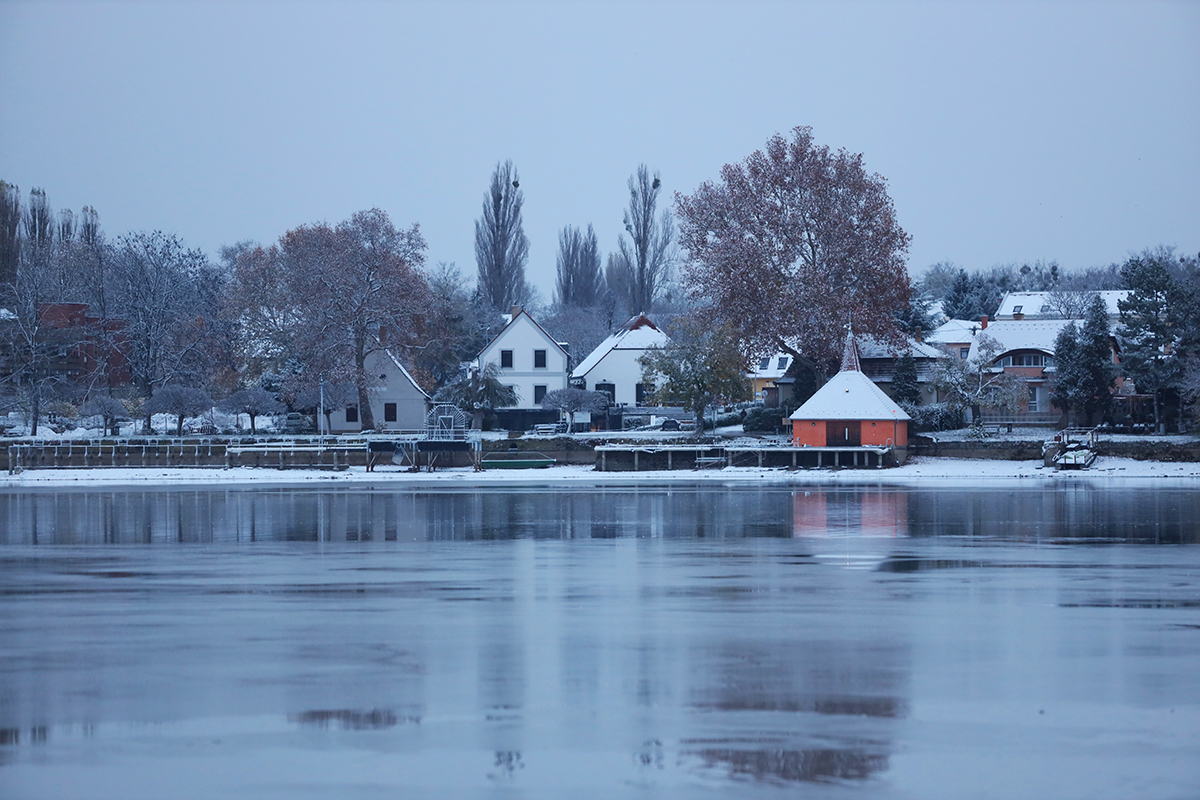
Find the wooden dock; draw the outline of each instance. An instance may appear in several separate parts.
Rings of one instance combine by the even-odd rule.
[[[905,452],[889,446],[817,447],[731,445],[700,444],[694,445],[672,444],[651,444],[642,445],[618,444],[596,446],[596,470],[609,472],[723,468],[728,467],[762,467],[796,469],[848,468],[880,468],[897,465],[904,461]]]

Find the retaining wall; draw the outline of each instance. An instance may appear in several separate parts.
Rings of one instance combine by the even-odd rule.
[[[1042,441],[964,441],[934,442],[924,437],[917,437],[916,442],[909,442],[911,455],[968,459],[1016,460],[1042,460]],[[1101,436],[1098,446],[1098,455],[1129,458],[1140,460],[1200,462],[1200,440],[1182,443],[1152,440],[1142,441],[1108,441]]]

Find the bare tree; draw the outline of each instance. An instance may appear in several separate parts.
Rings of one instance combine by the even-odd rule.
[[[7,312],[0,321],[5,359],[4,381],[9,384],[29,422],[30,434],[35,437],[47,403],[54,398],[66,376],[55,367],[59,354],[76,346],[78,329],[55,325],[47,312],[51,297],[45,292],[51,282],[46,277],[48,262],[39,259],[22,257],[14,280],[4,288],[3,304]]]
[[[519,188],[519,175],[510,160],[496,166],[489,189],[484,199],[482,217],[475,223],[475,247],[478,270],[478,285],[493,307],[504,313],[527,293],[524,268],[528,258],[528,240],[523,231],[522,215],[523,195]]]
[[[656,218],[657,199],[661,189],[661,179],[657,170],[651,178],[647,165],[642,164],[628,182],[630,197],[629,206],[624,216],[624,227],[630,238],[620,237],[619,252],[615,261],[610,261],[610,269],[624,273],[618,284],[626,289],[624,301],[630,314],[651,312],[662,288],[669,278],[672,257],[671,248],[674,238],[674,229],[669,211],[665,210]]]
[[[166,383],[175,381],[200,382],[205,352],[206,322],[200,311],[198,281],[203,279],[207,258],[199,250],[187,249],[178,237],[156,232],[125,235],[119,239],[112,257],[113,311],[125,321],[123,335],[127,341],[126,352],[134,384],[148,397]]]
[[[280,413],[286,409],[271,393],[259,387],[253,387],[240,390],[231,395],[221,403],[221,407],[225,410],[240,414],[244,413],[248,415],[252,434],[256,434],[256,416]]]
[[[993,337],[980,333],[976,355],[970,360],[941,357],[935,365],[932,377],[933,384],[950,408],[970,409],[973,423],[981,420],[981,409],[985,408],[1016,413],[1020,408],[1021,399],[1027,395],[1027,385],[1023,379],[1002,370],[995,371],[992,366],[1002,351],[1000,344]]]
[[[595,306],[600,300],[604,290],[604,278],[601,269],[601,261],[597,239],[593,227],[589,224],[585,233],[571,226],[566,226],[560,231],[557,261],[557,281],[555,302],[560,307],[569,307],[589,308]]]
[[[579,412],[597,412],[605,410],[609,404],[608,396],[601,392],[584,390],[573,387],[559,389],[548,392],[544,398],[541,405],[545,409],[557,410],[568,415],[568,432],[574,432],[575,414]]]
[[[101,394],[92,398],[85,403],[81,410],[82,414],[100,416],[102,420],[102,435],[107,436],[111,431],[114,436],[119,434],[118,420],[127,416],[127,408],[117,399],[105,394]]]
[[[177,419],[176,436],[183,436],[183,423],[185,418],[197,416],[212,409],[213,401],[203,389],[188,386],[168,385],[160,388],[142,407],[147,420],[155,414],[164,413],[175,415]]]
[[[24,216],[25,238],[28,243],[35,248],[47,248],[52,241],[54,232],[53,213],[44,190],[40,188],[35,188],[30,191],[29,203]]]
[[[420,381],[423,372],[437,387],[453,380],[460,374],[462,362],[472,359],[486,345],[498,328],[500,316],[488,303],[483,302],[454,263],[441,262],[427,273],[432,298],[426,316],[426,341],[414,352],[416,370],[413,377]]]
[[[1055,288],[1047,292],[1047,303],[1052,307],[1059,318],[1069,320],[1078,320],[1083,319],[1093,299],[1101,297],[1097,292],[1087,291],[1069,291]]]
[[[430,299],[428,284],[420,270],[426,245],[417,225],[397,231],[387,214],[378,208],[359,212],[333,229],[325,223],[290,230],[279,241],[292,307],[297,312],[305,338],[303,355],[312,378],[322,374],[352,381],[356,387],[362,429],[374,429],[369,393],[374,383],[367,369],[368,356],[387,347],[403,352],[417,345]]]

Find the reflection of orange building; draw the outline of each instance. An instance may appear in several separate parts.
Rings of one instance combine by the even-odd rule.
[[[840,532],[854,532],[869,536],[906,536],[908,532],[908,508],[906,492],[888,489],[829,489],[825,490],[798,491],[793,494],[793,536],[816,536]]]
[[[863,446],[906,447],[908,415],[871,380],[862,373],[853,334],[849,334],[840,371],[791,415],[793,443],[798,446],[821,447],[859,447]]]

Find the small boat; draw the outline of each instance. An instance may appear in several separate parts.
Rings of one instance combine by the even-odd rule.
[[[1088,467],[1097,459],[1097,437],[1095,429],[1087,430],[1070,429],[1063,431],[1055,437],[1055,441],[1047,443],[1045,450],[1052,453],[1051,461],[1056,469],[1083,469]]]
[[[555,459],[538,452],[530,452],[511,451],[507,452],[495,452],[485,455],[480,462],[481,469],[532,469],[549,467],[556,463]]]
[[[1054,457],[1053,462],[1058,469],[1082,469],[1091,465],[1097,457],[1095,451],[1079,443],[1073,443]]]

